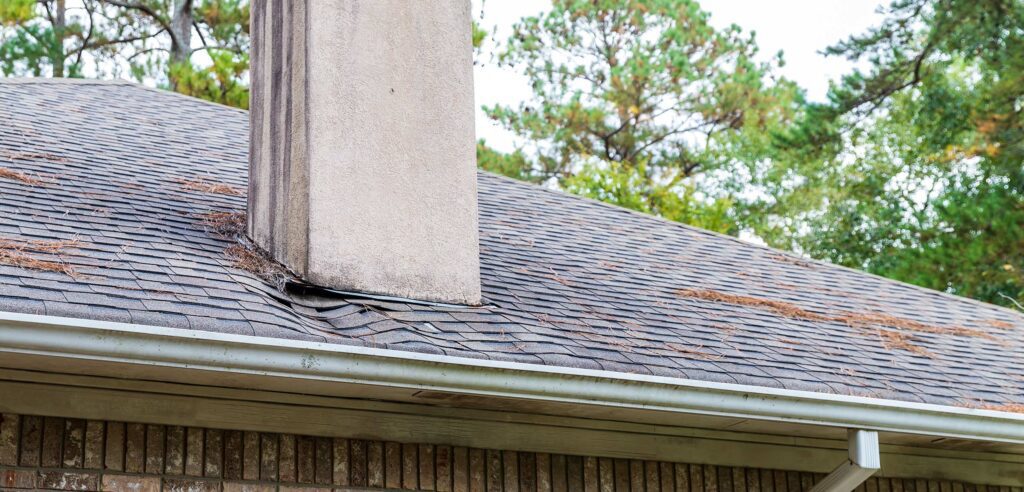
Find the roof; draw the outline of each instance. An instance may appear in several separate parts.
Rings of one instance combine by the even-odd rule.
[[[414,352],[591,369],[951,405],[992,406],[1024,403],[1024,316],[1017,312],[806,259],[732,238],[481,172],[479,186],[482,307],[443,306],[350,297],[314,300],[284,292],[242,267],[230,252],[239,241],[210,222],[211,212],[241,213],[246,204],[248,113],[124,82],[0,81],[0,265],[0,311],[48,315],[217,332],[370,346]]]

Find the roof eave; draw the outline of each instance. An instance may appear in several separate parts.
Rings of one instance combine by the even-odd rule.
[[[264,378],[409,389],[491,397],[657,411],[903,433],[994,442],[1024,443],[1024,415],[1003,412],[772,388],[590,370],[462,358],[353,346],[278,339],[25,314],[0,313],[0,353],[60,359],[66,372],[75,372],[75,362],[126,364],[146,368],[149,374],[185,370],[194,384],[204,384],[203,377],[233,374]]]

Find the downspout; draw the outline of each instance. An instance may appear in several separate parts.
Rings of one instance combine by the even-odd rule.
[[[880,453],[877,432],[857,429],[849,429],[848,435],[849,459],[841,464],[830,474],[815,486],[810,492],[851,492],[880,469]]]

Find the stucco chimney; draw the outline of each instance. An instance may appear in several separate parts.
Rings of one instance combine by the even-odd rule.
[[[252,62],[250,170],[248,228],[252,241],[313,284],[336,289],[452,303],[477,304],[480,300],[470,0],[257,0],[252,3]]]

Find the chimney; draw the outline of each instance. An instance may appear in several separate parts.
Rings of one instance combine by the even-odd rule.
[[[255,0],[252,4],[250,181],[247,231],[254,242],[312,284],[335,289],[449,303],[480,304],[470,0]]]

